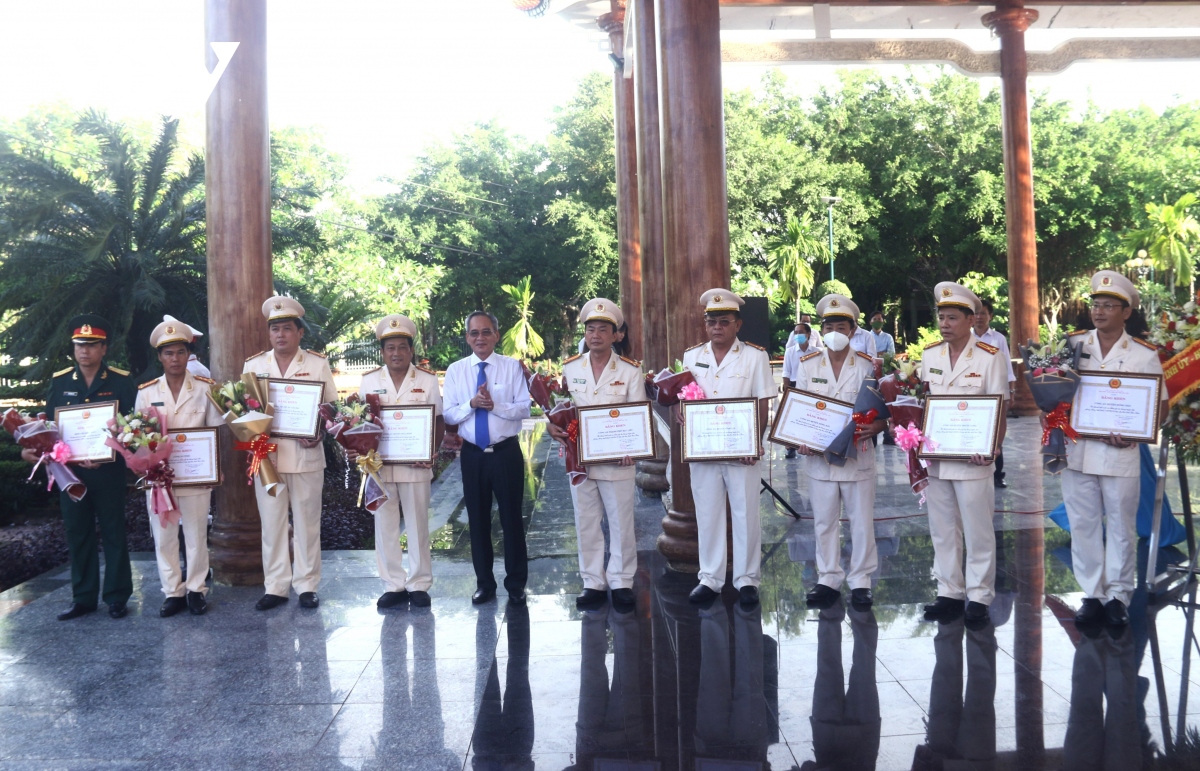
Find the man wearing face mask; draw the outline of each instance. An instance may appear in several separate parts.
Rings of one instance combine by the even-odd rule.
[[[894,356],[896,352],[894,337],[889,333],[882,331],[885,322],[882,311],[875,311],[870,318],[871,334],[875,344],[877,354],[880,358],[885,355],[890,355]]]
[[[809,314],[802,314],[794,330],[789,336],[789,340],[787,344],[789,347],[795,345],[797,336],[801,333],[799,328],[803,324],[807,329],[812,330],[813,326],[812,316]],[[806,333],[808,338],[808,346],[811,348],[822,348],[823,346],[818,329],[817,335],[810,331]]]
[[[840,467],[827,462],[820,451],[801,446],[800,452],[808,457],[806,464],[817,545],[818,584],[806,595],[809,606],[830,608],[839,598],[843,579],[850,586],[853,606],[859,610],[872,605],[871,578],[878,564],[874,535],[874,508],[876,481],[874,446],[866,441],[886,428],[886,419],[879,419],[858,433],[855,440],[860,447],[856,458],[848,460]],[[856,325],[859,309],[851,300],[843,295],[832,294],[820,299],[816,312],[821,316],[825,349],[800,357],[796,388],[853,404],[865,380],[873,376],[873,360],[867,354],[851,350],[848,335]],[[843,508],[851,525],[852,552],[848,575],[842,570],[840,559],[840,518]]]
[[[785,389],[796,387],[797,371],[799,359],[816,349],[810,340],[813,336],[810,325],[805,322],[801,322],[796,325],[792,338],[785,351],[782,375]],[[786,452],[786,458],[793,460],[796,456],[796,449],[789,447]]]
[[[692,494],[695,500],[699,548],[699,585],[689,594],[692,602],[708,607],[717,599],[724,585],[727,562],[726,545],[726,498],[732,519],[733,553],[733,585],[739,591],[741,608],[750,609],[757,605],[760,579],[761,541],[759,498],[761,487],[761,469],[758,457],[747,457],[734,462],[699,462],[690,464]],[[745,302],[727,289],[711,289],[700,296],[709,342],[689,348],[684,354],[683,361],[708,399],[734,399],[757,398],[759,402],[759,433],[765,431],[770,402],[777,394],[766,351],[761,347],[741,341],[736,337],[742,325],[740,308]]]
[[[985,623],[994,593],[995,572],[994,485],[990,459],[975,454],[969,461],[936,460],[930,463],[928,495],[930,531],[935,551],[934,573],[938,584],[938,595],[934,603],[925,606],[926,619],[951,620],[965,609],[967,623]],[[929,394],[996,395],[1008,399],[1007,369],[998,349],[977,339],[972,328],[978,298],[969,289],[952,282],[941,282],[935,288],[939,327],[944,339],[927,347],[923,353],[921,379],[929,384]],[[1002,444],[1006,430],[1006,407],[1001,403],[999,437]],[[966,546],[966,571],[963,567],[963,541]]]

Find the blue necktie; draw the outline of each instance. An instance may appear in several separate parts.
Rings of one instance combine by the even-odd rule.
[[[474,418],[475,422],[474,426],[475,432],[476,445],[482,448],[487,448],[490,444],[490,438],[488,420],[489,413],[486,409],[476,408]],[[486,385],[486,362],[478,363],[479,373],[477,381],[477,387]]]

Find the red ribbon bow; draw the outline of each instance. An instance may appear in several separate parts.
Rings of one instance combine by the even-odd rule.
[[[1079,434],[1069,425],[1069,414],[1070,404],[1066,402],[1060,402],[1053,411],[1046,416],[1045,427],[1042,440],[1042,445],[1048,445],[1051,433],[1054,429],[1061,429],[1066,437],[1078,441]]]
[[[852,416],[854,421],[859,428],[865,428],[870,426],[878,417],[878,412],[876,409],[872,408],[863,413],[855,412]]]
[[[269,434],[264,433],[257,436],[250,442],[235,441],[235,450],[249,452],[249,466],[247,474],[252,485],[254,475],[258,473],[261,463],[269,454],[277,450],[278,445],[270,442]]]
[[[577,441],[579,425],[578,424],[578,419],[571,421],[566,430],[569,438],[572,442]]]

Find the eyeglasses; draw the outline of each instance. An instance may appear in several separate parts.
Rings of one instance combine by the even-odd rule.
[[[1123,309],[1124,305],[1119,303],[1109,302],[1092,302],[1089,307],[1092,311],[1112,312]]]

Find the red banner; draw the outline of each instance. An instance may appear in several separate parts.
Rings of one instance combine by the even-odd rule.
[[[1196,341],[1179,353],[1168,360],[1164,365],[1164,375],[1166,388],[1169,396],[1169,404],[1173,407],[1177,402],[1200,388],[1200,341]]]

